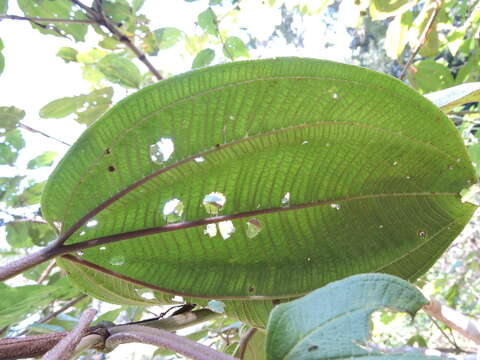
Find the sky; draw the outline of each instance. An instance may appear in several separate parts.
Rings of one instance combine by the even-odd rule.
[[[75,63],[66,63],[56,55],[59,48],[65,46],[74,47],[80,52],[90,49],[98,40],[97,34],[90,30],[85,43],[75,43],[70,40],[58,37],[44,35],[35,30],[25,21],[4,20],[0,22],[0,36],[5,46],[3,53],[6,59],[5,70],[0,76],[0,106],[15,106],[26,111],[26,116],[22,122],[29,126],[72,144],[86,127],[77,123],[70,117],[59,119],[43,119],[38,116],[39,109],[55,99],[91,92],[90,84],[83,79],[80,67]],[[269,47],[250,51],[251,58],[264,58],[282,56],[298,56],[319,58],[345,62],[351,52],[349,48],[350,37],[341,21],[332,28],[328,28],[318,15],[304,18],[296,17],[295,24],[304,34],[304,48],[298,49],[279,38],[269,43]],[[182,0],[159,1],[147,0],[141,11],[151,20],[151,29],[170,26],[179,28],[189,34],[201,32],[195,24],[198,14],[208,7],[208,0],[189,2]],[[232,31],[228,34],[241,37],[244,41],[248,41],[246,34],[241,28],[246,28],[258,38],[266,40],[272,32],[273,27],[281,22],[280,12],[272,12],[270,7],[257,0],[243,0],[242,11],[234,24],[225,19],[224,26]],[[0,176],[11,176],[27,174],[38,181],[46,179],[53,168],[45,168],[26,172],[26,165],[29,160],[48,150],[58,152],[57,163],[69,147],[65,145],[37,134],[22,130],[27,146],[20,154],[16,167],[0,166]],[[165,70],[169,74],[178,74],[191,69],[192,56],[184,52],[182,44],[163,51],[156,57],[150,57],[151,62],[159,69]],[[146,345],[132,345],[127,352],[124,346],[111,354],[111,358],[120,359],[141,359],[141,354],[151,354],[153,347]],[[15,1],[10,1],[8,14],[23,15]],[[0,247],[7,248],[4,228],[0,228]],[[117,88],[113,101],[117,101],[126,95],[125,90]],[[144,65],[137,61],[138,66],[142,72],[146,71]],[[331,42],[336,45],[327,49],[324,44]],[[103,305],[102,312],[113,308]]]

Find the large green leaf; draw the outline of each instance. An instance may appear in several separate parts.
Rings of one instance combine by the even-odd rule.
[[[440,108],[447,113],[456,107],[470,102],[480,102],[480,82],[474,82],[472,83],[467,83],[431,93],[425,94],[426,99],[427,98]]]
[[[290,58],[233,63],[202,69],[168,79],[142,90],[119,103],[91,126],[72,147],[51,176],[43,194],[42,213],[49,222],[61,227],[62,237],[71,247],[72,255],[58,261],[85,291],[98,294],[103,286],[116,293],[131,287],[147,287],[171,296],[225,300],[227,312],[263,317],[274,300],[297,297],[332,281],[361,272],[385,272],[413,280],[427,270],[460,232],[475,210],[473,205],[461,202],[458,193],[477,179],[458,132],[441,110],[415,91],[393,78],[358,67],[317,60]],[[257,300],[248,309],[234,300]],[[85,240],[89,247],[80,254],[73,253]],[[92,275],[88,282],[82,274],[88,270]],[[108,235],[123,241],[109,242]]]
[[[267,329],[266,347],[267,351],[267,359],[272,360],[288,359],[303,360],[342,359],[377,359],[381,360],[392,359],[427,359],[427,357],[413,354],[383,354],[378,350],[368,349],[367,342],[369,338],[370,326],[369,317],[374,311],[386,308],[407,312],[413,316],[420,308],[428,302],[418,289],[407,282],[389,275],[379,274],[362,274],[332,283],[300,299],[276,307],[271,313]]]

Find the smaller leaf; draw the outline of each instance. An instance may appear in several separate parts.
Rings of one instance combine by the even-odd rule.
[[[203,67],[209,65],[213,60],[215,56],[215,51],[209,48],[201,50],[198,54],[197,52],[197,54],[193,61],[192,65],[192,69],[197,68]]]
[[[209,4],[210,6],[219,5],[222,3],[222,0],[209,0]]]
[[[297,300],[278,305],[271,312],[267,329],[267,335],[266,346],[268,359],[296,359],[313,360],[339,358],[359,359],[368,356],[380,355],[379,350],[365,349],[365,345],[370,335],[370,324],[369,317],[375,311],[386,307],[400,311],[405,311],[413,316],[420,308],[428,302],[416,287],[405,281],[390,275],[380,274],[361,274],[331,283]]]
[[[134,12],[138,12],[144,4],[145,2],[145,0],[133,0],[132,5],[132,9]]]
[[[77,60],[77,56],[78,52],[76,49],[69,47],[61,47],[58,51],[56,55],[61,58],[67,63],[72,62],[76,62]]]
[[[0,134],[4,133],[17,127],[19,121],[23,119],[25,115],[25,111],[24,111],[13,106],[8,107],[0,107],[0,129],[3,129],[3,131],[0,131]]]
[[[19,129],[14,129],[9,131],[8,131],[5,136],[5,143],[11,146],[17,150],[17,151],[22,149],[25,145],[25,141]]]
[[[31,160],[28,162],[27,167],[29,169],[36,169],[41,167],[53,165],[52,164],[57,155],[57,153],[52,151],[47,151]]]
[[[216,15],[211,8],[208,8],[208,9],[204,11],[198,15],[198,23],[201,28],[209,34],[216,36],[217,36],[217,19]]]
[[[14,150],[14,148],[5,143],[0,143],[0,165],[13,165],[18,157],[18,153]]]
[[[139,88],[140,83],[142,79],[141,73],[135,64],[131,61],[125,57],[115,54],[109,54],[101,59],[98,63],[98,68],[106,77],[110,81],[129,88]]]
[[[235,36],[232,36],[227,38],[224,45],[223,50],[224,55],[232,60],[241,57],[250,57],[248,50],[243,41],[239,38]]]
[[[473,102],[480,102],[480,82],[473,82],[471,83],[466,83],[438,91],[426,94],[424,96],[440,108],[443,112],[448,113],[454,108],[463,104]]]
[[[166,28],[161,28],[154,31],[154,33],[157,39],[159,49],[166,49],[171,47],[175,45],[183,36],[183,32],[177,28],[171,27],[164,27]]]
[[[74,112],[83,105],[84,101],[84,95],[79,95],[81,96],[66,97],[54,100],[41,108],[39,112],[39,116],[43,118],[62,118]]]
[[[6,14],[8,10],[8,0],[0,0],[0,13],[2,14]]]
[[[454,82],[452,75],[449,69],[444,65],[436,62],[432,60],[424,60],[416,63],[416,70],[413,74],[413,82],[416,88],[423,92],[430,92],[440,90],[448,87],[453,86]]]

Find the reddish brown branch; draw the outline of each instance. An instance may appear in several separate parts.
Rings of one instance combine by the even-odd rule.
[[[237,354],[240,359],[244,359],[245,354],[249,343],[252,338],[257,331],[257,328],[250,328],[247,332],[240,340],[239,348],[238,349]]]
[[[63,337],[53,348],[44,355],[43,360],[69,360],[74,352],[75,348],[79,343],[84,335],[86,334],[88,326],[89,326],[97,312],[95,309],[90,308],[85,311],[81,316],[78,323],[73,330],[69,332],[67,336]]]
[[[30,127],[22,123],[19,123],[19,127],[23,128],[24,129],[33,133],[36,133],[53,140],[61,143],[67,146],[71,146],[71,144],[64,142],[64,141],[52,136],[47,134],[43,132]]]
[[[51,260],[49,264],[45,270],[42,273],[37,281],[38,284],[40,284],[48,277],[55,266],[56,265],[56,261],[55,260]]]

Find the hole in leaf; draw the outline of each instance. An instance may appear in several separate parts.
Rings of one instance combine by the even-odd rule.
[[[114,166],[110,165],[108,168],[109,173],[110,172],[114,172],[116,170]]]
[[[172,300],[174,302],[184,303],[184,300],[182,296],[179,296],[177,295],[173,297]]]
[[[102,246],[98,249],[101,251],[102,251],[106,250],[106,246]]]
[[[124,264],[125,262],[125,257],[122,255],[115,255],[117,256],[113,256],[110,260],[110,264],[114,266],[120,266]]]
[[[383,225],[379,225],[378,227],[379,229],[383,229],[384,226]]]
[[[307,257],[306,260],[307,262],[311,262],[311,258],[309,257]]]
[[[86,227],[91,228],[97,226],[98,222],[98,221],[93,219],[91,220],[86,223]]]
[[[83,236],[87,233],[85,231],[81,231],[79,235],[79,236]]]
[[[204,229],[204,234],[208,235],[210,237],[215,237],[217,234],[217,228],[216,224],[207,224],[205,230]]]
[[[204,162],[205,160],[205,158],[201,157],[196,157],[194,160],[195,162],[200,163]]]
[[[254,292],[256,289],[257,288],[253,285],[250,285],[248,289],[249,292]]]
[[[218,223],[218,227],[221,235],[224,240],[228,239],[235,231],[235,228],[232,222],[233,221],[223,221]]]
[[[75,253],[79,256],[83,256],[84,254],[84,252],[80,250]]]
[[[164,217],[168,224],[169,223],[174,223],[182,220],[182,218],[184,210],[184,205],[182,201],[178,199],[174,199],[170,200],[164,205],[163,212]]]
[[[394,166],[398,165],[398,163],[399,162],[395,161],[391,164]]]
[[[332,98],[336,100],[337,99],[339,98],[339,94],[337,93],[333,93],[332,96]]]
[[[110,148],[106,148],[104,151],[104,154],[107,155],[111,154],[111,149]]]
[[[337,210],[340,210],[341,208],[340,204],[335,203],[331,203],[333,204],[330,204],[330,207]]]
[[[412,178],[411,177],[407,175],[405,178],[408,180]]]
[[[225,196],[221,193],[217,192],[213,192],[205,196],[202,203],[207,213],[213,215],[217,215],[222,209],[226,201],[226,200]]]
[[[462,189],[460,192],[461,200],[462,204],[467,202],[472,204],[478,206],[480,205],[480,186],[479,184],[475,184],[468,187],[470,188]],[[471,183],[470,179],[469,181],[469,185]]]
[[[152,291],[148,289],[135,289],[136,293],[142,298],[146,300],[151,300],[155,299],[155,297]]]
[[[454,168],[454,165],[450,164],[449,166],[448,164],[448,169],[451,170],[455,169]]]
[[[419,231],[418,232],[418,236],[423,238],[426,237],[427,234],[426,231],[421,230]]]
[[[171,138],[161,138],[157,143],[150,145],[149,149],[150,151],[150,159],[157,164],[161,164],[166,161],[170,158],[174,151],[174,144]]]
[[[255,218],[251,218],[253,219],[249,219],[246,223],[246,234],[248,238],[252,238],[257,236],[263,229],[263,226],[259,220]]]
[[[305,141],[302,142],[302,145],[305,145],[309,143],[306,139]]]
[[[228,115],[230,116],[228,117],[230,120],[234,120],[236,118],[232,115]]]
[[[283,206],[289,206],[290,200],[290,192],[287,192],[283,197],[281,200],[282,207]]]

